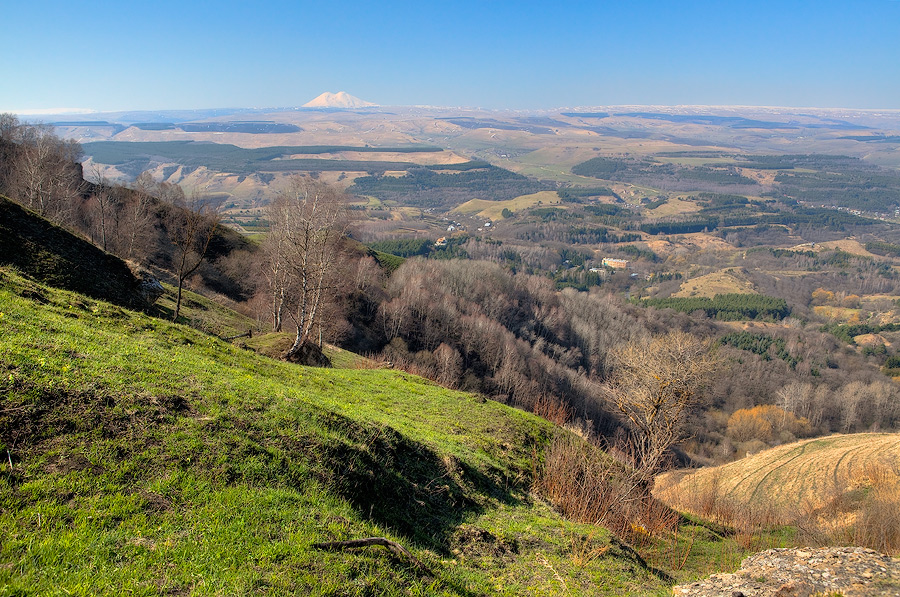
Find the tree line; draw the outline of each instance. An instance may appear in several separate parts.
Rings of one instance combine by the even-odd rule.
[[[240,253],[251,254],[256,248],[234,232],[220,226],[214,206],[206,197],[186,196],[180,187],[155,180],[147,174],[140,175],[130,187],[110,183],[97,168],[86,174],[80,162],[81,150],[77,143],[60,139],[49,126],[24,124],[11,114],[1,114],[0,119],[0,192],[49,220],[83,236],[106,251],[144,266],[171,272],[171,280],[177,288],[175,319],[179,315],[181,291],[188,279],[196,275],[204,285],[235,300],[246,300],[252,288],[228,272],[241,258]]]
[[[744,293],[730,293],[726,294],[718,294],[713,297],[675,297],[646,299],[641,302],[646,306],[653,307],[660,309],[669,308],[688,313],[702,311],[708,317],[725,321],[744,320],[763,320],[778,321],[790,315],[790,309],[784,299],[764,295]]]

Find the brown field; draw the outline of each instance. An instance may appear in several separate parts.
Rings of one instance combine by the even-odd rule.
[[[555,191],[542,191],[537,193],[521,196],[505,201],[494,201],[475,199],[467,201],[456,208],[451,212],[463,214],[474,214],[486,219],[500,220],[503,209],[508,209],[514,213],[521,210],[538,205],[557,206],[561,203],[559,197]]]
[[[685,281],[678,292],[674,293],[674,297],[692,297],[696,296],[713,297],[717,294],[740,293],[752,294],[757,292],[752,284],[740,271],[733,268],[729,268]]]
[[[778,171],[774,170],[762,170],[743,168],[737,168],[738,172],[742,175],[755,180],[764,185],[773,185],[775,181],[775,177]]]
[[[670,197],[667,202],[653,210],[647,211],[645,215],[649,219],[660,219],[700,211],[700,206],[691,201],[687,201],[677,197]]]
[[[877,256],[866,250],[862,244],[858,240],[850,238],[840,240],[818,243],[817,246],[823,249],[839,249],[851,254],[869,257],[875,257]]]
[[[722,466],[689,471],[675,471],[659,476],[654,494],[666,503],[680,509],[689,504],[685,497],[712,493],[717,498],[730,500],[739,505],[773,507],[796,514],[824,507],[838,495],[868,486],[875,475],[883,475],[882,484],[895,485],[900,481],[900,433],[864,433],[848,435],[838,435],[801,441],[769,449]]]
[[[838,249],[854,255],[869,257],[878,257],[867,251],[859,241],[853,238],[840,239],[842,240],[814,243],[805,243],[792,247],[791,250],[802,251],[820,251]]]
[[[725,251],[735,254],[734,247],[722,239],[711,234],[699,232],[695,233],[662,237],[643,234],[644,241],[648,248],[661,255],[671,255],[676,252],[683,253],[675,258],[673,264],[682,269],[691,266],[691,254],[700,251]],[[683,254],[685,248],[689,254]]]

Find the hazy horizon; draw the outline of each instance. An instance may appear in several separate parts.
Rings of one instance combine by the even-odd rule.
[[[130,109],[103,111],[86,108],[53,108],[34,110],[0,109],[0,112],[8,112],[29,120],[44,116],[61,117],[85,117],[89,121],[93,118],[127,115],[132,116],[141,114],[167,116],[176,114],[222,112],[208,116],[235,116],[246,114],[249,118],[254,114],[269,114],[281,111],[344,111],[349,112],[385,109],[436,110],[531,114],[552,113],[568,110],[597,110],[654,109],[677,113],[694,110],[743,113],[783,111],[795,116],[803,111],[815,111],[832,114],[836,112],[873,113],[900,113],[900,108],[858,108],[839,106],[781,106],[771,105],[655,104],[579,105],[564,105],[545,108],[490,108],[477,106],[423,105],[400,104],[396,105],[376,105],[357,108],[329,108],[307,107],[299,104],[292,106],[208,106],[192,108],[173,107],[145,110],[141,109]]]

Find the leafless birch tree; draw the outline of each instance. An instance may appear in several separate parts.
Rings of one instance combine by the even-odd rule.
[[[269,209],[270,229],[264,246],[268,257],[267,273],[272,298],[273,322],[277,329],[282,323],[285,313],[296,329],[295,339],[291,347],[283,356],[287,359],[295,359],[312,336],[326,294],[334,286],[331,279],[339,256],[339,243],[345,231],[345,196],[338,190],[306,177],[294,177],[284,191],[276,197]]]

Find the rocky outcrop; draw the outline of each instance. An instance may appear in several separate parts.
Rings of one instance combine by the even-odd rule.
[[[673,594],[697,597],[810,597],[814,595],[841,595],[845,597],[884,596],[900,596],[900,561],[872,550],[858,547],[835,547],[837,548],[771,549],[746,558],[737,572],[730,574],[717,574],[698,582],[674,587]]]
[[[331,362],[319,346],[312,342],[306,341],[299,348],[284,355],[285,360],[299,364],[308,366],[321,367],[332,367]]]
[[[140,294],[144,302],[147,307],[151,306],[165,293],[165,289],[159,281],[151,276],[142,277],[139,287]]]

